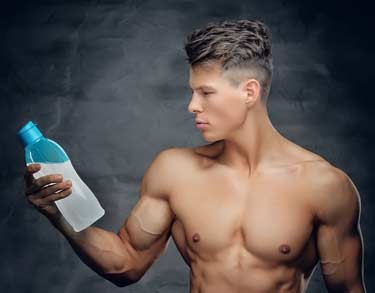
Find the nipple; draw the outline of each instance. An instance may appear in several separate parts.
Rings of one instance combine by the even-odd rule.
[[[193,241],[195,242],[199,242],[200,240],[200,235],[197,233],[195,233],[192,237]]]
[[[287,244],[283,244],[279,246],[279,251],[284,254],[288,254],[290,251],[290,246],[286,245]]]

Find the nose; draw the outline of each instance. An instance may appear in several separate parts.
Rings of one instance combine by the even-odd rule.
[[[196,94],[192,94],[192,96],[188,106],[188,110],[190,113],[201,112],[203,110],[201,105],[195,95]]]

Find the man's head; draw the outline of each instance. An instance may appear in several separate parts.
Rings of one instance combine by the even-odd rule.
[[[205,27],[194,31],[188,35],[185,50],[187,54],[189,64],[193,67],[200,65],[208,64],[215,62],[221,65],[223,76],[229,80],[233,86],[237,86],[246,79],[254,78],[258,81],[261,87],[260,97],[263,103],[266,104],[271,84],[273,70],[271,44],[271,33],[268,27],[260,21],[256,20],[240,20],[238,21],[225,21],[218,23],[210,23]]]
[[[210,24],[205,28],[196,30],[188,36],[185,48],[190,66],[190,86],[194,92],[189,107],[189,112],[196,113],[197,118],[205,120],[209,123],[204,130],[205,136],[210,140],[224,139],[236,133],[245,126],[249,116],[255,116],[250,113],[266,112],[266,101],[269,92],[272,76],[272,62],[270,33],[268,28],[259,21],[240,20],[233,22],[226,21],[215,24]]]

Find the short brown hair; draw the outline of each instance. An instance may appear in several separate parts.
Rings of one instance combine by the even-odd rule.
[[[253,74],[253,77],[259,81],[261,85],[262,91],[261,97],[263,102],[266,103],[271,84],[273,71],[271,43],[271,33],[269,28],[262,22],[258,20],[239,20],[237,21],[224,21],[217,23],[209,23],[206,27],[195,30],[188,35],[185,45],[185,50],[188,57],[188,61],[190,65],[203,64],[212,61],[219,61],[223,70],[234,69],[238,72],[243,72],[239,75],[228,75],[234,85],[238,85],[244,76],[249,77],[249,73]]]

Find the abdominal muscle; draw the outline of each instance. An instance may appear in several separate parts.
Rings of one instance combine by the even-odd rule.
[[[177,247],[190,269],[190,293],[255,293],[259,292],[266,293],[285,292],[296,293],[304,292],[307,286],[307,279],[316,263],[314,256],[306,258],[311,258],[310,263],[305,269],[300,269],[300,265],[294,262],[286,264],[275,261],[265,261],[251,253],[244,245],[243,241],[235,241],[225,248],[215,253],[200,253],[193,248],[186,240],[181,222],[175,221],[172,231],[172,236]],[[305,256],[309,254],[308,247],[305,252]]]
[[[196,259],[190,261],[190,293],[242,293],[291,292],[295,293],[303,292],[305,285],[305,281],[301,273],[295,268],[282,265],[268,265],[250,256],[246,257],[241,256],[241,262],[228,256],[221,259],[211,260],[204,260]]]

